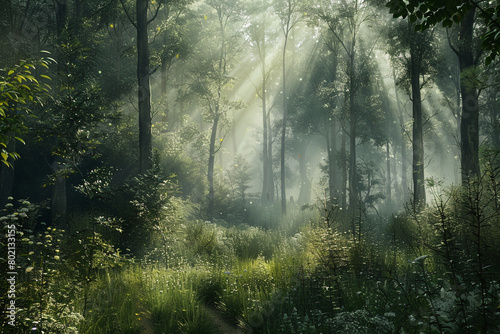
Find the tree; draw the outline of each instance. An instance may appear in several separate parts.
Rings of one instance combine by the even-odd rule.
[[[281,196],[282,215],[286,215],[286,190],[285,157],[286,125],[287,127],[287,103],[288,99],[287,82],[286,52],[289,36],[292,30],[301,20],[303,15],[300,10],[299,1],[297,0],[287,0],[283,1],[277,0],[274,4],[274,9],[280,20],[281,26],[284,36],[284,40],[282,52],[282,76],[283,114],[281,134],[280,168],[281,170],[280,176]]]
[[[415,22],[418,18],[421,22],[415,26],[415,30],[424,30],[439,23],[446,27],[452,27],[454,23],[459,25],[460,45],[453,49],[458,57],[460,66],[461,80],[478,65],[480,53],[474,54],[473,46],[475,15],[477,11],[487,28],[482,35],[482,49],[490,52],[486,59],[488,65],[500,52],[500,41],[497,37],[500,30],[500,25],[498,19],[500,12],[500,6],[492,7],[492,3],[478,2],[471,0],[454,0],[440,1],[436,0],[416,1],[406,3],[402,0],[391,0],[387,5],[395,17],[409,17],[410,21]],[[460,125],[461,139],[460,137],[462,180],[462,184],[478,176],[480,171],[479,162],[479,105],[477,88],[472,85],[461,85],[462,112]]]
[[[222,147],[225,135],[218,135],[220,128],[227,125],[227,111],[241,108],[241,103],[228,100],[222,93],[234,79],[229,76],[230,64],[228,59],[231,54],[227,48],[232,46],[230,42],[234,36],[227,36],[228,27],[240,14],[240,3],[228,0],[212,0],[206,2],[214,11],[216,19],[212,21],[213,16],[203,15],[208,22],[208,27],[203,41],[199,42],[197,52],[199,61],[195,63],[193,71],[194,77],[190,90],[199,97],[205,112],[205,120],[210,122],[207,177],[208,185],[208,218],[211,222],[214,217],[214,211],[215,191],[214,186],[215,158],[216,154]]]
[[[123,1],[125,0],[120,0],[125,11],[130,21],[135,28],[137,33],[136,37],[137,57],[137,78],[138,100],[139,124],[139,173],[144,173],[152,167],[152,135],[151,128],[152,124],[151,107],[151,99],[150,76],[151,75],[149,46],[148,27],[156,18],[164,1],[154,2],[157,6],[152,11],[151,18],[149,14],[150,4],[150,0],[136,0],[136,17],[135,22],[131,17]]]
[[[320,20],[327,24],[329,31],[332,35],[337,40],[347,59],[345,73],[347,81],[344,93],[344,103],[348,111],[349,128],[348,132],[349,138],[349,204],[352,215],[359,209],[359,193],[357,176],[356,149],[356,138],[358,137],[359,103],[356,95],[365,82],[360,81],[361,73],[364,71],[367,64],[358,59],[361,26],[371,20],[373,15],[365,1],[356,0],[352,4],[345,1],[334,4],[327,1],[321,2],[315,11]]]
[[[487,65],[497,57],[500,53],[500,39],[497,38],[500,31],[500,6],[495,6],[495,2],[489,2],[470,0],[417,0],[406,2],[403,0],[390,0],[386,5],[395,18],[400,17],[405,18],[409,16],[411,23],[420,20],[419,24],[415,26],[415,30],[424,30],[441,22],[444,28],[448,28],[453,26],[453,24],[466,24],[462,27],[466,30],[472,30],[471,22],[473,21],[475,11],[486,27],[481,33],[480,37],[482,41],[481,45],[484,50],[490,52],[484,61]]]
[[[25,123],[25,117],[30,113],[34,105],[43,103],[44,98],[49,89],[48,84],[38,81],[34,74],[37,68],[48,68],[49,63],[49,59],[43,59],[33,62],[21,60],[18,64],[11,68],[6,68],[0,72],[0,204],[2,208],[7,198],[12,195],[12,190],[14,179],[14,161],[21,157],[15,150],[15,141],[25,143],[21,137],[28,129]],[[46,80],[50,77],[42,75]]]
[[[420,206],[426,202],[424,169],[425,165],[424,145],[423,116],[421,90],[424,85],[428,84],[429,79],[422,80],[422,78],[428,78],[433,68],[433,55],[432,36],[430,32],[425,32],[415,31],[413,23],[402,21],[393,26],[389,31],[389,52],[392,58],[393,66],[397,68],[400,73],[397,79],[398,84],[404,88],[410,97],[412,104],[412,147],[413,157],[412,164],[413,186],[413,202],[416,207]]]
[[[263,132],[262,147],[263,171],[263,184],[261,198],[262,205],[274,203],[274,185],[272,147],[272,129],[270,115],[271,112],[267,105],[267,96],[268,82],[272,70],[267,67],[267,58],[269,34],[267,30],[266,15],[269,5],[264,1],[253,9],[258,15],[252,22],[248,30],[249,42],[252,47],[256,49],[260,66],[262,78],[261,84],[257,88],[257,94],[261,100]]]

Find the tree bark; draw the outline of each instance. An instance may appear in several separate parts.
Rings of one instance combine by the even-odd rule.
[[[209,199],[208,208],[208,215],[209,221],[213,222],[214,214],[214,204],[215,200],[214,183],[214,172],[215,154],[216,154],[215,150],[215,146],[216,136],[219,118],[218,114],[216,114],[212,125],[211,138],[210,136],[209,155],[208,168],[207,179],[209,184],[209,188],[208,201]]]
[[[347,179],[348,175],[347,166],[347,154],[346,145],[347,147],[346,138],[346,134],[343,128],[342,130],[342,135],[341,152],[340,156],[341,160],[342,180],[342,184],[341,188],[342,194],[342,209],[345,210],[347,209]]]
[[[337,196],[336,192],[335,177],[335,170],[336,172],[335,163],[335,152],[333,136],[334,136],[330,128],[330,122],[326,122],[325,132],[326,146],[327,151],[328,173],[328,177],[329,193],[330,203],[333,204]]]
[[[287,110],[287,105],[286,76],[286,50],[288,39],[288,34],[285,34],[285,39],[283,48],[282,61],[283,69],[282,73],[283,81],[283,114],[282,125],[281,146],[280,157],[281,179],[281,197],[282,215],[285,216],[286,214],[286,208],[287,203],[286,194],[286,188],[285,184],[286,180],[285,169],[285,148],[286,132]]]
[[[354,70],[355,55],[354,51],[355,45],[355,38],[353,38],[350,56],[348,72],[349,74],[349,138],[350,136],[349,145],[349,200],[350,212],[354,214],[359,205],[357,171],[356,147],[357,127],[357,118],[355,104],[355,68]]]
[[[400,99],[399,98],[398,88],[396,84],[396,77],[395,73],[394,68],[392,73],[393,77],[395,93],[398,115],[401,137],[401,181],[402,195],[401,199],[404,204],[408,201],[408,194],[407,171],[407,150],[405,138],[405,129],[403,108],[402,108]]]
[[[386,200],[388,212],[389,212],[392,207],[392,192],[391,165],[390,152],[390,148],[389,141],[387,141],[386,144],[386,171],[387,175],[386,190]]]
[[[264,205],[270,203],[270,188],[274,188],[274,184],[270,184],[270,172],[268,154],[268,128],[267,117],[266,94],[266,72],[265,65],[266,67],[265,48],[263,44],[263,50],[261,53],[261,59],[262,77],[263,75],[262,84],[262,89],[261,94],[262,100],[263,142],[263,184],[261,200]],[[264,37],[261,43],[265,43]]]
[[[268,162],[267,167],[268,167],[269,189],[268,187],[269,194],[268,199],[270,204],[273,204],[275,199],[275,186],[274,182],[273,155],[273,130],[271,125],[270,110],[267,114],[268,136],[268,159],[267,157]]]
[[[410,61],[412,101],[413,132],[412,136],[413,158],[412,164],[413,182],[413,188],[414,194],[413,198],[415,207],[419,207],[425,204],[426,199],[424,179],[424,151],[423,136],[422,109],[420,83],[421,56],[418,52],[414,38],[412,38],[410,44]],[[419,34],[416,32],[411,32],[414,34]]]
[[[137,28],[137,49],[138,55],[137,68],[138,90],[139,127],[139,173],[143,173],[152,168],[152,138],[151,127],[152,123],[151,116],[151,106],[150,101],[151,97],[150,86],[149,51],[148,30],[148,0],[136,0]]]
[[[212,125],[209,150],[209,156],[207,176],[207,180],[209,184],[208,205],[208,215],[209,221],[213,221],[214,215],[214,204],[215,200],[214,181],[214,170],[215,156],[216,152],[215,147],[216,138],[220,116],[221,94],[224,73],[226,68],[226,55],[225,28],[222,13],[220,8],[217,8],[218,13],[221,38],[221,49],[219,59],[219,66],[218,64],[219,76],[217,86],[216,98],[212,107],[214,117]]]
[[[462,106],[462,112],[460,125],[461,145],[461,153],[462,183],[465,184],[480,174],[479,157],[479,106],[477,89],[466,84],[461,84]],[[476,65],[473,53],[473,27],[475,10],[471,9],[464,17],[460,25],[460,33],[459,60],[461,75],[466,71],[471,69]]]

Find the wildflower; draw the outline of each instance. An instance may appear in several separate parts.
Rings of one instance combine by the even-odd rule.
[[[56,256],[54,256],[55,261],[56,260],[60,260],[60,258],[57,254]]]

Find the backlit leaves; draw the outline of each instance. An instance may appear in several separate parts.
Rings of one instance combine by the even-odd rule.
[[[24,141],[16,135],[26,131],[23,120],[23,116],[28,113],[33,104],[42,104],[42,98],[44,94],[48,92],[49,88],[48,84],[39,81],[33,73],[38,69],[48,68],[48,64],[53,60],[49,58],[45,58],[37,61],[29,62],[22,60],[12,68],[0,70],[0,161],[7,166],[11,166],[9,159],[15,160],[19,158],[18,153],[7,151],[7,144],[12,139],[16,140],[24,144]],[[44,74],[39,77],[49,80],[51,79]]]

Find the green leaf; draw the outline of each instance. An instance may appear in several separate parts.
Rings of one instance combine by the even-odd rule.
[[[8,157],[8,154],[7,154],[3,152],[0,153],[0,154],[2,158],[2,160],[7,161]]]
[[[22,138],[18,137],[14,137],[15,139],[24,144],[26,144],[24,140]]]

